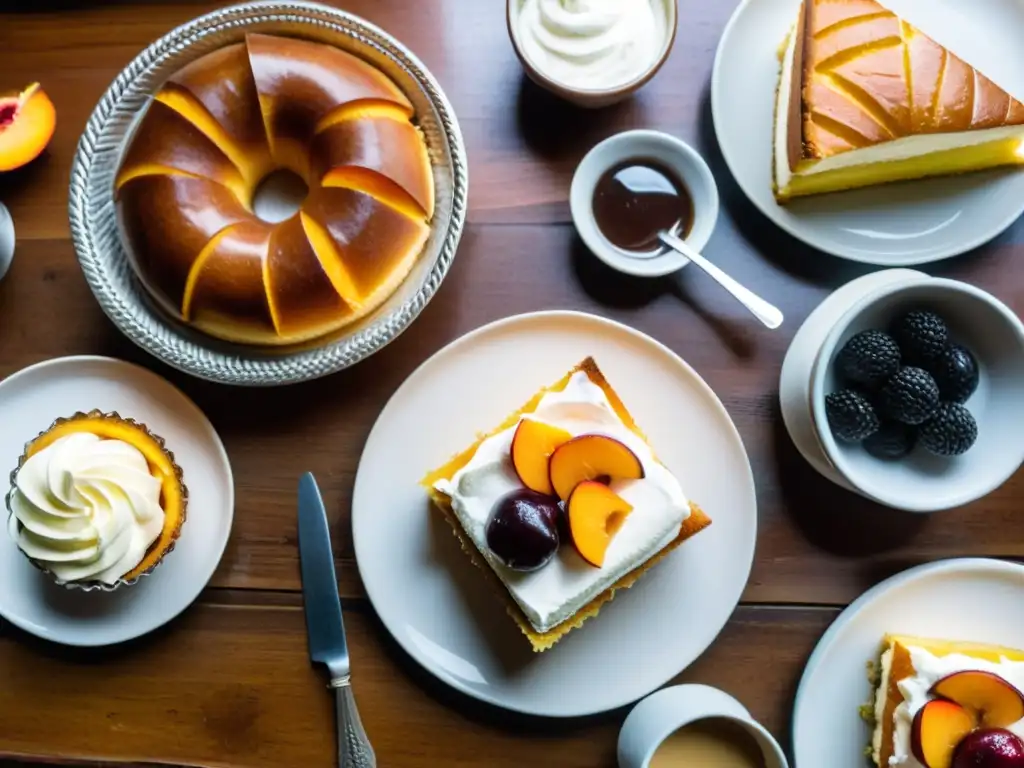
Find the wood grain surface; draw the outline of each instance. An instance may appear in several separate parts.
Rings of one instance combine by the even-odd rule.
[[[934,518],[899,513],[844,492],[816,474],[798,455],[778,416],[777,382],[784,352],[802,320],[832,289],[867,271],[811,251],[774,228],[743,198],[722,161],[711,127],[708,86],[715,47],[736,0],[680,0],[680,33],[668,65],[635,99],[600,112],[584,112],[562,104],[525,80],[507,38],[500,0],[352,0],[337,4],[378,24],[405,42],[436,75],[455,107],[467,142],[472,176],[468,227],[450,275],[431,304],[404,335],[365,363],[324,380],[278,390],[241,391],[195,380],[167,368],[128,342],[102,314],[81,275],[67,229],[67,183],[78,137],[103,90],[129,60],[157,36],[220,3],[38,0],[0,3],[0,92],[39,80],[57,106],[58,128],[47,154],[23,170],[0,176],[0,198],[12,211],[18,231],[17,260],[0,286],[0,377],[43,359],[72,354],[105,354],[137,362],[169,378],[204,408],[225,441],[235,471],[237,502],[234,531],[221,567],[200,602],[168,627],[127,647],[86,653],[51,646],[0,623],[0,760],[224,766],[330,766],[334,760],[332,700],[307,660],[298,581],[294,487],[302,470],[315,471],[328,506],[364,721],[383,766],[614,766],[614,743],[624,712],[564,724],[512,718],[463,699],[429,678],[393,644],[366,601],[353,558],[349,510],[353,480],[363,443],[384,403],[412,370],[442,345],[490,320],[532,310],[571,307],[618,319],[654,336],[689,361],[719,394],[742,434],[755,471],[760,517],[757,556],[743,603],[718,641],[681,679],[714,683],[737,695],[776,735],[785,738],[794,688],[808,653],[839,608],[882,579],[911,565],[960,554],[1024,558],[1024,539],[1016,535],[1024,478],[1019,474],[990,498]],[[596,141],[628,127],[659,127],[691,141],[709,158],[722,192],[723,211],[707,254],[782,308],[788,321],[777,333],[761,329],[719,288],[691,269],[677,279],[641,281],[610,274],[579,243],[570,222],[566,197],[575,164]],[[1020,222],[984,249],[929,270],[989,289],[1018,313],[1024,308],[1024,272],[1014,262],[1024,256],[1024,226]]]

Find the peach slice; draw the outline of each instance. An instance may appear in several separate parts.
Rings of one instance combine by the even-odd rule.
[[[578,552],[588,563],[601,568],[610,543],[621,527],[633,507],[603,483],[589,480],[584,480],[576,485],[567,503],[567,510],[571,537]]]
[[[38,83],[33,83],[18,95],[0,96],[0,172],[13,170],[26,164],[41,154],[51,140],[55,128],[56,114],[54,106]]]
[[[925,768],[951,768],[955,751],[960,742],[975,728],[976,723],[972,714],[958,704],[942,699],[935,699],[927,703],[918,711],[913,720],[911,732],[911,747],[914,755]]]
[[[932,687],[930,692],[936,696],[956,703],[974,714],[979,724],[987,728],[1003,728],[1024,718],[1024,695],[1015,687],[997,675],[984,671],[970,670],[951,674],[937,681]]]
[[[561,445],[572,439],[572,435],[563,429],[524,417],[520,422],[513,436],[510,453],[513,466],[521,482],[531,490],[548,495],[553,495],[554,491],[549,476],[549,461],[552,453]]]
[[[549,465],[550,484],[560,499],[566,500],[580,482],[603,478],[608,481],[618,479],[642,479],[645,473],[640,459],[625,445],[616,439],[601,435],[589,434],[576,437],[561,445],[552,453]]]

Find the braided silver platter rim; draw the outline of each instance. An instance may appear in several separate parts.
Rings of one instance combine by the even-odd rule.
[[[311,380],[346,368],[375,353],[403,332],[433,297],[452,264],[465,222],[468,188],[468,169],[462,136],[452,106],[432,75],[408,49],[381,29],[347,12],[315,3],[268,1],[227,6],[179,26],[146,48],[115,79],[97,105],[80,140],[70,177],[69,214],[72,240],[86,280],[106,315],[134,342],[167,364],[200,378],[233,385],[272,386]],[[243,39],[248,32],[288,35],[334,45],[366,59],[390,76],[411,100],[430,155],[435,185],[436,205],[429,238],[413,270],[393,295],[371,315],[333,334],[301,345],[272,349],[223,342],[187,327],[152,301],[135,274],[118,221],[114,197],[114,179],[135,124],[164,80],[189,62],[213,50]]]

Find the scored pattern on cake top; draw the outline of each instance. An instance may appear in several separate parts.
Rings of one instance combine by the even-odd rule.
[[[971,66],[874,0],[838,3],[830,0],[807,0],[803,94],[803,145],[805,158],[822,158],[908,136],[1024,125],[1024,105]]]

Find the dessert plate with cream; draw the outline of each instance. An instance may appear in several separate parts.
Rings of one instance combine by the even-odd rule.
[[[105,357],[64,357],[29,366],[0,382],[0,448],[5,506],[0,543],[0,616],[25,631],[51,641],[74,646],[102,646],[127,641],[158,628],[182,612],[203,590],[219,563],[231,529],[234,501],[232,473],[224,447],[209,421],[194,403],[164,379],[136,365]]]
[[[751,470],[741,439],[722,404],[694,370],[662,344],[626,326],[584,313],[555,311],[516,316],[487,325],[450,344],[421,366],[394,394],[369,436],[356,477],[352,511],[356,559],[369,597],[388,630],[415,660],[449,686],[490,704],[538,716],[571,717],[606,711],[635,701],[683,670],[714,640],[737,604],[750,572],[756,535],[756,504]],[[613,658],[616,674],[605,674]]]
[[[837,768],[860,768],[873,763],[881,768],[898,765],[908,768],[991,765],[1012,768],[1024,761],[1024,695],[1019,692],[1024,686],[1024,616],[1019,608],[1024,595],[1024,565],[991,559],[953,559],[912,568],[874,587],[849,606],[825,633],[808,663],[798,689],[793,720],[793,749],[796,768],[828,765]]]
[[[712,78],[712,106],[716,135],[726,162],[745,195],[775,224],[815,248],[851,260],[887,266],[922,264],[967,252],[1005,231],[1024,211],[1024,54],[1016,39],[1024,23],[1024,6],[1015,0],[993,0],[971,10],[956,0],[864,0],[840,3],[829,0],[745,0],[735,12],[720,41]]]

